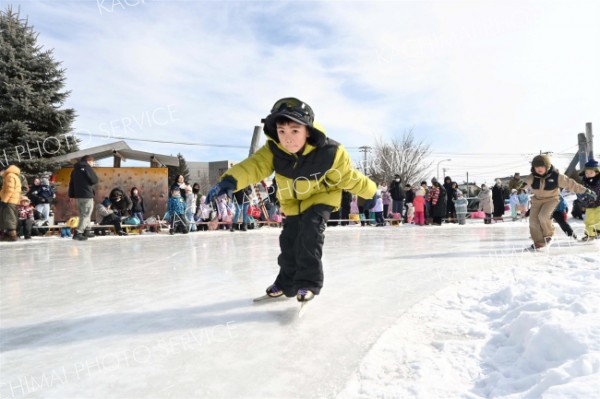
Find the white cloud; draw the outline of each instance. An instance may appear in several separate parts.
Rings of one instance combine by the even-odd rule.
[[[417,137],[429,141],[436,152],[536,153],[540,150],[559,151],[576,145],[576,133],[584,130],[585,121],[600,122],[600,28],[596,23],[600,14],[600,5],[593,2],[339,2],[177,2],[171,3],[146,1],[138,5],[100,14],[96,2],[78,3],[25,2],[20,8],[40,33],[39,42],[55,50],[55,56],[67,69],[68,86],[73,92],[67,105],[78,110],[76,129],[98,132],[101,126],[145,115],[161,107],[172,106],[178,116],[167,125],[146,127],[127,135],[132,137],[238,145],[248,145],[253,126],[259,123],[277,98],[294,95],[311,104],[332,137],[350,147],[374,143],[375,137],[399,135],[412,128]],[[241,159],[247,150],[225,150],[134,142],[134,148],[171,153],[182,152],[188,160]],[[486,163],[499,165],[491,173],[511,173],[523,157],[507,161],[485,159]],[[479,165],[473,158],[463,158],[462,164],[469,162]]]

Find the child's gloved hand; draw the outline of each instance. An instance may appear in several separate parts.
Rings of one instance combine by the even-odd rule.
[[[232,196],[233,190],[235,190],[237,185],[237,181],[231,176],[226,176],[222,181],[218,183],[210,189],[206,196],[205,204],[211,204],[219,195],[225,194],[231,198]]]
[[[597,199],[597,195],[593,190],[587,189],[586,188],[585,194],[590,196],[595,200]]]

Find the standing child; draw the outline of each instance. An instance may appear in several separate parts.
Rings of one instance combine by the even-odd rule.
[[[182,198],[181,191],[180,187],[173,187],[171,191],[171,196],[168,202],[168,212],[170,216],[170,220],[172,227],[169,232],[173,233],[176,232],[176,228],[179,223],[183,223],[182,229],[184,234],[187,234],[189,232],[189,228],[188,221],[185,214],[186,212],[186,203],[184,198]]]
[[[521,188],[520,190],[519,188],[518,199],[518,203],[519,201],[518,208],[517,208],[520,213],[522,220],[525,220],[526,218],[527,213],[529,205],[529,196],[526,189],[525,188]]]
[[[197,197],[193,192],[193,187],[188,184],[185,188],[185,193],[186,209],[185,214],[190,226],[190,231],[194,232],[197,231],[197,226],[196,226],[194,217],[196,205]]]
[[[18,222],[17,233],[22,227],[25,240],[26,239],[31,239],[32,229],[34,222],[34,207],[30,205],[30,199],[26,196],[22,196],[21,199],[20,204],[17,209],[19,216],[19,220]]]
[[[198,229],[204,231],[208,230],[207,223],[211,221],[211,213],[213,210],[211,205],[205,203],[206,199],[206,196],[202,195],[200,199],[200,204],[197,211],[195,217],[197,221],[203,222],[203,224],[199,224]]]
[[[353,167],[349,156],[343,146],[327,137],[323,128],[314,122],[314,113],[309,105],[295,98],[285,98],[276,102],[264,122],[264,131],[267,137],[267,143],[253,155],[229,169],[218,184],[210,190],[206,200],[210,201],[220,194],[233,192],[263,179],[275,172],[278,187],[277,194],[282,210],[286,215],[279,242],[281,250],[278,260],[280,271],[274,282],[266,291],[269,297],[294,296],[301,302],[308,301],[320,293],[323,283],[322,253],[326,224],[332,211],[339,207],[343,189],[371,201],[378,186]]]
[[[586,241],[599,238],[600,226],[600,167],[598,162],[592,159],[590,159],[585,165],[582,173],[584,186],[593,192],[596,198],[594,201],[586,201],[583,205],[586,209],[584,222],[585,226],[585,235],[581,240]]]
[[[572,192],[579,194],[588,193],[595,197],[592,191],[574,181],[558,171],[551,163],[550,158],[546,155],[536,155],[532,161],[531,173],[526,179],[527,184],[531,189],[533,193],[531,200],[531,205],[529,221],[530,233],[533,240],[530,250],[536,250],[544,248],[550,242],[554,232],[554,227],[552,221],[552,214],[559,202],[560,189],[565,188]]]
[[[456,193],[455,208],[458,221],[459,225],[466,225],[466,216],[468,212],[468,200],[464,196],[461,190],[457,188]]]
[[[219,229],[228,229],[228,224],[230,223],[231,213],[228,206],[227,198],[228,198],[227,194],[221,194],[217,199],[217,212],[219,224]]]
[[[494,208],[492,198],[492,193],[488,187],[484,184],[482,184],[480,193],[478,194],[479,202],[479,206],[478,210],[484,212],[485,214],[484,224],[491,224],[492,219],[492,215]]]
[[[379,190],[376,192],[375,199],[375,204],[372,210],[375,214],[376,226],[378,227],[385,226],[385,222],[383,214],[384,212],[383,204],[383,200],[381,196],[381,192]]]
[[[413,201],[414,211],[414,217],[415,225],[419,225],[421,226],[425,224],[425,198],[426,192],[422,187],[417,189],[415,193],[415,197]]]
[[[517,208],[519,204],[519,201],[517,189],[512,189],[511,192],[509,199],[510,208],[511,212],[512,220],[515,221],[517,220]]]
[[[406,219],[408,224],[413,224],[414,222],[414,217],[415,213],[414,206],[414,200],[413,198],[413,202],[409,203],[406,204],[407,207],[406,212]]]
[[[144,216],[143,214],[145,211],[143,199],[138,190],[137,187],[133,187],[130,192],[131,196],[130,198],[132,203],[131,216],[139,219],[140,223],[144,223]]]

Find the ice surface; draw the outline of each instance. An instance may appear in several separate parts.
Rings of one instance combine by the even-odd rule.
[[[572,264],[569,255],[523,255],[520,251],[529,244],[526,224],[518,222],[486,226],[479,222],[465,226],[420,227],[408,226],[379,228],[343,227],[327,228],[324,254],[325,286],[301,320],[297,319],[298,302],[292,300],[253,304],[252,298],[261,295],[277,274],[278,229],[268,228],[246,232],[200,232],[187,235],[152,235],[121,237],[99,237],[83,242],[57,238],[39,238],[26,242],[0,244],[0,398],[79,398],[304,397],[384,397],[377,392],[393,397],[414,382],[414,375],[431,375],[429,382],[439,380],[439,371],[458,370],[457,387],[469,392],[480,370],[477,361],[463,361],[456,353],[469,357],[484,346],[492,328],[488,319],[506,317],[515,307],[515,298],[525,298],[526,290],[511,291],[506,286],[484,292],[488,300],[480,302],[472,289],[480,284],[472,277],[483,276],[494,281],[504,281],[533,267],[537,273],[550,273],[548,261],[559,256],[561,267],[576,273],[584,260],[598,261],[594,246],[578,249]],[[576,283],[569,289],[560,289],[562,308],[589,315],[598,311],[596,297],[576,294]],[[593,352],[575,359],[561,371],[584,377],[599,366]],[[550,328],[529,347],[532,356],[553,336],[567,336],[585,346],[587,338],[574,330],[559,333]],[[428,347],[414,346],[396,326],[409,320],[410,334],[435,333]],[[448,314],[448,309],[455,309],[449,319],[463,322],[430,327],[431,318]],[[396,337],[380,354],[375,348],[388,336]],[[428,368],[427,362],[440,354],[440,369]],[[421,313],[410,311],[419,303],[429,304]],[[565,358],[561,351],[552,354],[554,361]],[[396,381],[392,391],[383,388],[390,381]],[[356,383],[359,377],[368,384]],[[565,253],[572,248],[558,248]]]

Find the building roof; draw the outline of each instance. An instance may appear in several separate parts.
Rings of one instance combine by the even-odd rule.
[[[153,159],[164,166],[179,166],[179,161],[178,157],[174,156],[146,152],[131,149],[125,141],[118,141],[116,142],[89,148],[70,153],[65,155],[53,158],[52,160],[56,162],[69,162],[73,163],[85,155],[89,155],[93,156],[95,160],[100,160],[116,156],[124,160],[128,159],[133,160],[151,162]]]

